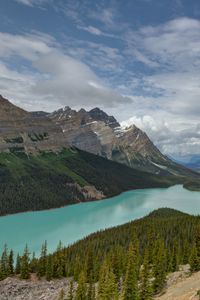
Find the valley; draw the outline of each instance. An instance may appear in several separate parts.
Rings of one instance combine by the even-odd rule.
[[[112,0],[104,1],[80,0],[0,0],[0,300],[200,300],[200,83],[200,1],[196,0],[131,0]]]
[[[108,115],[97,107],[87,112],[83,109],[76,111],[68,107],[56,111],[52,113],[38,112],[28,112],[16,106],[0,95],[0,215],[36,210],[40,210],[59,207],[70,204],[101,199],[114,196],[128,190],[135,189],[159,187],[166,187],[176,184],[184,184],[186,188],[193,190],[199,190],[199,174],[174,162],[162,154],[143,131],[133,125],[128,128],[123,129],[114,117]]]

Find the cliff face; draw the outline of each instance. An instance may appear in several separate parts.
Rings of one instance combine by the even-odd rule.
[[[44,114],[40,114],[30,113],[24,110],[23,110],[12,104],[6,99],[0,96],[0,151],[10,151],[19,152],[23,151],[27,153],[35,153],[39,151],[46,150],[59,151],[63,146],[67,147],[68,145],[65,137],[62,132],[61,128],[54,123]]]
[[[42,151],[52,151],[57,152],[64,148],[73,147],[92,153],[137,169],[147,171],[155,174],[170,175],[168,174],[179,175],[191,175],[192,172],[181,166],[173,162],[161,153],[151,141],[146,134],[134,125],[127,128],[123,129],[114,117],[107,114],[98,108],[94,108],[88,112],[83,109],[76,111],[68,107],[58,110],[50,114],[43,112],[28,112],[12,104],[6,99],[0,96],[0,151],[18,152],[23,151],[29,154],[33,154]]]

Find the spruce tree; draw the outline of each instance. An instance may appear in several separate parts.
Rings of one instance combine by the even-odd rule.
[[[89,248],[89,249],[86,256],[85,267],[85,274],[87,282],[92,282],[94,278],[93,269],[94,269],[93,262],[93,252],[91,248]]]
[[[168,271],[173,272],[174,272],[178,270],[179,263],[178,258],[178,250],[177,243],[174,243],[173,248],[172,254],[171,255],[170,266],[170,270]]]
[[[30,276],[30,272],[29,265],[30,261],[28,247],[26,244],[26,247],[25,247],[23,255],[20,260],[20,278],[23,279],[28,279]]]
[[[105,259],[100,270],[100,274],[98,292],[98,300],[114,300],[118,299],[118,292],[116,280],[115,276],[112,270],[107,261],[107,259]]]
[[[30,262],[30,267],[29,265],[30,269],[31,274],[32,273],[36,273],[38,265],[38,262],[35,256],[35,252],[33,252],[31,261]]]
[[[60,241],[59,244],[55,253],[52,258],[53,266],[53,277],[60,278],[66,275],[65,261],[65,257],[63,249],[62,244]]]
[[[47,262],[47,241],[44,241],[46,242],[42,245],[40,257],[38,266],[38,270],[37,274],[39,278],[45,276],[46,272]]]
[[[8,258],[9,262],[9,269],[11,276],[14,272],[14,254],[12,249],[11,248],[9,255],[9,260]]]
[[[86,279],[84,272],[82,271],[79,276],[78,285],[76,292],[75,300],[87,300],[87,294]]]
[[[197,253],[198,258],[200,259],[200,225],[198,226],[197,227],[195,237],[195,241],[196,245]]]
[[[151,274],[149,258],[149,253],[148,248],[145,250],[143,264],[141,270],[141,276],[140,293],[140,299],[143,300],[151,300],[152,298],[152,288],[150,280]]]
[[[15,268],[15,274],[20,274],[21,268],[21,258],[19,254],[17,254],[17,256]]]
[[[135,251],[135,248],[132,243],[129,246],[128,255],[128,259],[126,272],[124,284],[123,289],[123,300],[138,300],[139,298],[138,282],[137,277],[137,267],[138,269],[137,263],[138,259],[136,256],[137,251]]]
[[[5,245],[3,250],[0,262],[0,273],[1,279],[4,279],[11,274],[10,263],[8,253],[7,245]]]
[[[46,274],[46,278],[49,282],[52,278],[53,276],[53,269],[52,256],[48,256],[47,258],[46,267],[46,272],[45,276]]]
[[[81,263],[80,256],[76,256],[75,259],[74,268],[73,277],[74,275],[74,280],[77,281],[79,277],[79,275],[81,271]]]
[[[191,272],[194,272],[199,270],[199,258],[197,252],[198,254],[197,250],[196,243],[194,243],[192,249],[191,254],[189,259],[190,267]]]
[[[167,264],[166,250],[164,244],[165,243],[161,240],[158,241],[159,245],[157,253],[156,259],[154,259],[154,263],[153,270],[154,279],[153,288],[155,293],[157,293],[161,291],[164,286],[166,278]]]
[[[88,286],[87,293],[87,300],[94,300],[95,298],[95,283],[94,285],[91,281]]]
[[[187,264],[189,262],[190,250],[191,247],[188,241],[186,241],[188,240],[184,241],[183,250],[183,256],[182,261],[183,259],[183,264]]]

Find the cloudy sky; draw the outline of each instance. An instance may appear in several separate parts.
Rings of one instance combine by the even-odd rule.
[[[51,111],[66,105],[79,109],[83,107],[87,109],[98,106],[115,116],[125,126],[133,123],[147,132],[156,145],[165,153],[175,157],[179,157],[190,154],[200,154],[200,0],[101,0],[97,1],[89,0],[0,0],[0,93],[18,105],[29,110],[40,110]]]

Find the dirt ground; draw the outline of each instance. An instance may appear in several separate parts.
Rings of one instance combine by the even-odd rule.
[[[176,279],[173,283],[168,286],[164,294],[155,298],[157,300],[199,300],[200,298],[197,294],[198,291],[200,291],[200,272],[198,272],[188,277],[187,273],[184,274],[180,272],[175,273],[179,273]]]

